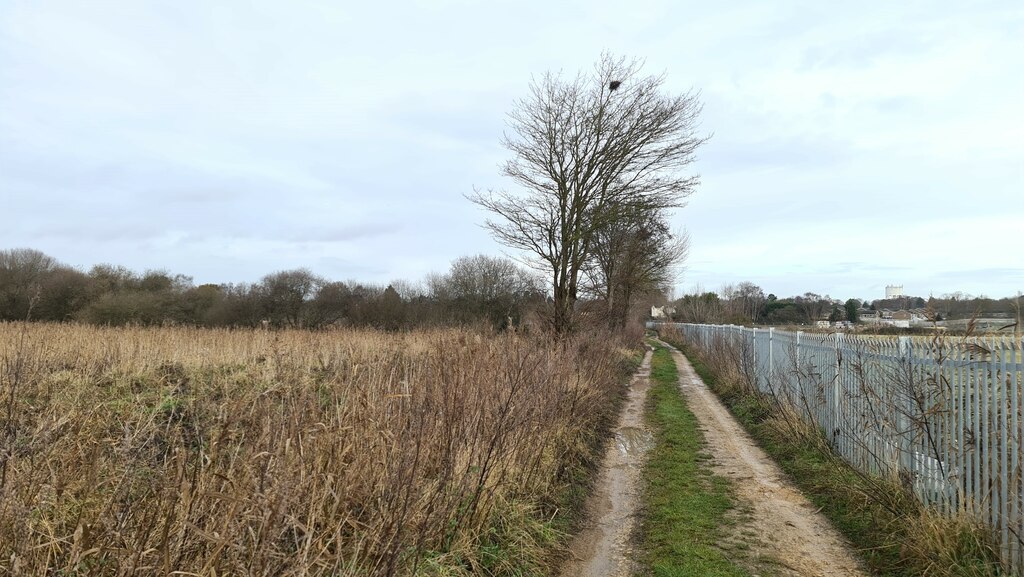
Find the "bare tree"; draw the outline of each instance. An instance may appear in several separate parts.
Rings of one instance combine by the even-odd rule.
[[[484,319],[499,327],[520,321],[525,307],[529,304],[543,299],[543,283],[533,272],[522,268],[510,259],[483,255],[456,258],[447,274],[430,276],[427,280],[431,295],[447,309],[450,320],[462,323],[474,322]]]
[[[740,312],[745,320],[748,319],[752,322],[756,322],[761,313],[766,297],[762,289],[757,285],[748,281],[744,281],[737,286],[734,297],[738,302],[740,306]]]
[[[640,62],[603,55],[591,75],[580,74],[570,81],[550,72],[531,84],[529,96],[517,102],[509,116],[511,134],[506,134],[502,143],[513,155],[502,170],[523,190],[478,192],[469,198],[497,217],[485,223],[495,238],[507,246],[527,252],[541,269],[550,275],[553,300],[550,322],[557,333],[573,330],[581,273],[592,256],[596,233],[615,220],[624,208],[653,211],[680,206],[698,183],[698,176],[683,174],[682,169],[694,161],[695,150],[707,139],[695,134],[701,106],[695,92],[674,96],[662,94],[663,77],[640,76]]]
[[[308,301],[312,300],[325,281],[305,268],[278,272],[266,275],[255,288],[262,304],[265,317],[277,326],[303,327],[303,315]]]
[[[697,323],[717,323],[723,320],[725,313],[719,295],[714,292],[704,290],[702,286],[696,285],[690,294],[685,295],[675,302],[678,318],[684,322]]]
[[[605,304],[607,321],[612,329],[625,327],[630,308],[636,297],[644,294],[669,291],[677,276],[678,268],[686,258],[690,240],[686,233],[673,234],[662,211],[632,210],[627,209],[606,226],[596,232],[592,246],[592,258],[585,270],[585,288]]]
[[[1014,328],[1014,340],[1019,340],[1024,332],[1024,326],[1022,326],[1022,318],[1021,293],[1018,292],[1017,296],[1011,299],[1010,299],[1015,319],[1014,323],[1001,327],[1000,330],[1004,330],[1008,328]]]
[[[803,312],[807,322],[811,325],[824,317],[824,312],[830,308],[831,300],[827,295],[824,297],[812,292],[806,292],[804,295],[795,297],[794,300],[799,308]]]
[[[342,322],[351,314],[351,310],[355,305],[355,298],[350,287],[343,282],[325,282],[317,288],[315,295],[309,304],[307,318],[310,327],[319,328]]]
[[[0,320],[24,320],[28,316],[34,298],[38,295],[45,280],[60,265],[56,260],[37,250],[22,248],[0,251]]]

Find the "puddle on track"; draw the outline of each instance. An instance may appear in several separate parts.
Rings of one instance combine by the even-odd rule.
[[[637,515],[639,482],[647,451],[653,443],[653,437],[643,424],[644,405],[649,385],[651,352],[648,351],[640,368],[632,379],[626,404],[619,416],[613,442],[608,444],[592,493],[587,502],[587,523],[570,545],[570,557],[564,562],[560,573],[561,577],[628,577],[634,573],[635,565],[630,556],[631,539]]]
[[[618,449],[623,456],[628,457],[642,457],[653,445],[654,441],[653,436],[650,431],[639,427],[629,426],[625,426],[615,430],[615,442]],[[640,459],[635,459],[635,464],[639,464]]]

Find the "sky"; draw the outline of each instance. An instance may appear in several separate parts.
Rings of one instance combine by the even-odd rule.
[[[881,298],[887,284],[900,284],[908,294],[1008,296],[1024,289],[1024,4],[1017,0],[990,2],[822,2],[540,1],[264,2],[5,0],[0,3],[0,248],[33,247],[82,270],[103,262],[190,275],[196,283],[251,282],[273,271],[304,267],[330,279],[384,283],[444,270],[459,255],[510,254],[480,227],[488,215],[464,197],[476,190],[514,189],[499,167],[510,154],[499,145],[510,109],[542,73],[589,71],[602,52],[643,59],[645,74],[664,75],[666,95],[698,90],[703,104],[700,131],[711,137],[690,167],[702,183],[672,223],[692,236],[690,254],[675,294],[748,280],[779,296],[814,292],[840,298]]]

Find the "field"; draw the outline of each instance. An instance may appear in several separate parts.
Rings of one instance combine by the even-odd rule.
[[[0,324],[0,574],[103,575],[384,575],[527,574],[546,566],[565,526],[564,505],[576,495],[620,397],[628,352],[619,340],[602,335],[556,345],[542,338],[448,330],[392,334],[368,331],[278,332],[176,328],[114,329],[52,324]]]

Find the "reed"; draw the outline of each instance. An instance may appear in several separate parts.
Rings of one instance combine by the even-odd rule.
[[[564,497],[581,480],[620,397],[625,350],[621,341],[604,334],[557,342],[538,337],[445,330],[392,334],[369,331],[310,332],[175,328],[107,328],[70,325],[12,323],[0,327],[0,574],[109,575],[492,575],[541,573],[552,559]]]

